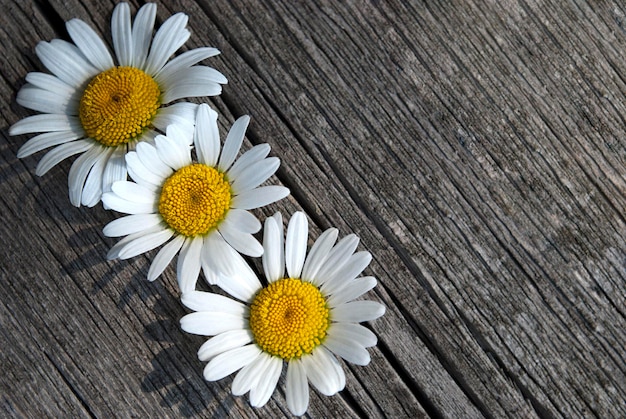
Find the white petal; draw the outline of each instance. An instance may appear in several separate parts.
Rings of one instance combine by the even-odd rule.
[[[107,153],[107,150],[103,147],[95,145],[75,160],[72,165],[69,172],[68,177],[69,195],[70,201],[74,206],[79,207],[81,203],[83,189],[87,177],[92,168],[101,157]]]
[[[86,151],[95,146],[94,142],[90,140],[79,140],[60,145],[48,152],[39,162],[36,169],[36,173],[38,176],[42,176],[59,163],[69,157]]]
[[[339,241],[333,248],[316,275],[316,282],[322,284],[328,280],[335,273],[345,265],[358,246],[359,239],[355,234],[350,234]]]
[[[120,240],[113,246],[111,248],[107,254],[107,259],[112,260],[118,258],[119,252],[122,249],[128,244],[137,239],[144,236],[159,232],[162,230],[162,226],[155,226],[142,231],[127,236]]]
[[[147,169],[162,179],[166,179],[173,174],[173,170],[159,158],[156,148],[152,145],[146,142],[139,142],[136,147],[136,152],[139,159]]]
[[[251,388],[250,393],[250,404],[254,407],[261,407],[265,405],[273,393],[281,373],[282,369],[283,359],[269,356],[269,363],[265,368],[256,385]]]
[[[333,336],[333,339],[341,339],[351,341],[359,345],[364,348],[375,346],[377,342],[377,338],[375,334],[365,327],[359,324],[351,323],[331,323],[331,324],[328,330],[328,337]]]
[[[157,81],[165,87],[165,91],[178,88],[184,84],[190,83],[195,84],[209,84],[214,86],[213,88],[221,88],[220,84],[226,84],[227,80],[225,76],[217,70],[211,67],[205,66],[186,66],[178,65],[166,73],[160,73],[156,78]]]
[[[327,302],[330,307],[334,307],[355,299],[359,297],[376,286],[376,278],[369,276],[366,277],[358,278],[350,282],[343,288],[337,292],[332,294],[327,298]]]
[[[80,19],[72,19],[66,23],[66,27],[69,34],[73,41],[85,57],[100,71],[104,71],[114,67],[114,63],[108,49],[102,40],[90,26]]]
[[[135,17],[132,27],[132,66],[139,68],[143,68],[148,54],[156,16],[156,4],[152,3],[148,3],[139,9]]]
[[[124,148],[128,149],[125,151],[135,151],[137,144],[141,142],[145,142],[154,146],[155,144],[155,139],[157,135],[160,135],[160,133],[154,129],[149,128],[144,130],[137,139],[129,143],[127,147]]]
[[[265,276],[268,282],[273,282],[284,277],[285,260],[284,251],[284,240],[282,224],[282,218],[268,217],[265,222],[263,242],[264,254],[263,252],[262,261]]]
[[[333,335],[329,333],[324,341],[323,345],[328,349],[345,360],[354,364],[363,366],[369,364],[370,360],[370,356],[367,350],[361,345],[345,336]]]
[[[205,245],[203,249],[203,260],[216,272],[220,278],[218,285],[225,291],[234,297],[242,301],[249,301],[256,292],[261,288],[261,284],[255,273],[241,256],[229,245],[225,242],[219,233],[209,235],[205,240]]]
[[[287,230],[285,249],[285,258],[286,266],[289,277],[299,279],[306,255],[308,236],[308,221],[304,213],[297,211],[291,218]]]
[[[245,170],[238,177],[234,179],[231,186],[235,194],[237,194],[256,188],[274,174],[280,165],[280,160],[275,157],[271,157],[255,163],[251,165]]]
[[[243,367],[256,359],[261,353],[260,349],[255,344],[251,344],[246,346],[234,349],[216,356],[207,365],[204,370],[204,378],[208,381],[214,381],[219,380]]]
[[[76,46],[60,39],[55,39],[50,42],[40,42],[36,47],[36,52],[42,63],[55,75],[61,80],[71,86],[79,88],[88,80],[100,72],[89,63]]]
[[[277,201],[284,198],[289,195],[289,191],[286,187],[275,185],[261,187],[248,191],[234,197],[231,202],[231,207],[242,209],[256,209]]]
[[[133,203],[144,204],[157,205],[158,197],[150,190],[137,183],[126,181],[119,182],[115,182],[111,187],[112,191],[121,198]]]
[[[271,149],[269,145],[264,143],[265,144],[260,144],[253,147],[248,150],[237,159],[232,166],[227,172],[229,178],[235,179],[241,176],[241,172],[251,165],[258,161],[263,160],[269,153]]]
[[[178,258],[177,271],[177,278],[180,290],[183,294],[194,290],[200,273],[201,265],[201,251],[205,240],[201,237],[187,238],[182,248]]]
[[[302,271],[301,278],[310,281],[318,287],[321,283],[317,279],[317,273],[323,265],[329,253],[336,241],[339,231],[335,228],[329,228],[320,235],[313,245],[308,254]]]
[[[198,81],[202,80],[206,83],[212,83],[225,84],[227,83],[227,79],[222,73],[215,69],[211,67],[205,66],[192,66],[185,71],[184,75],[191,79],[195,79]]]
[[[29,133],[42,132],[70,131],[75,132],[83,132],[78,117],[66,115],[48,114],[41,114],[39,115],[33,115],[20,120],[10,127],[9,132],[10,135],[17,135]]]
[[[107,162],[102,178],[102,192],[111,192],[111,185],[118,181],[125,181],[128,177],[127,167],[125,159],[125,151],[124,147],[117,147],[112,153]]]
[[[196,112],[198,105],[187,102],[180,102],[159,108],[152,122],[155,127],[163,132],[165,131],[168,126],[173,124],[184,127],[184,130],[193,132],[195,124]]]
[[[219,50],[215,48],[205,47],[201,47],[184,52],[170,61],[160,70],[155,74],[155,80],[161,85],[167,86],[167,81],[178,76],[178,72],[192,66],[205,59],[219,54]]]
[[[347,262],[338,270],[331,275],[328,276],[320,289],[325,294],[332,294],[337,292],[351,282],[368,266],[371,261],[372,257],[370,253],[366,251],[362,251],[354,254],[349,257]]]
[[[192,148],[193,142],[193,133],[195,126],[192,121],[192,125],[172,124],[166,127],[166,136],[170,140],[176,142],[181,149],[181,150],[185,150],[190,152]]]
[[[255,387],[261,376],[262,376],[272,357],[266,353],[262,352],[256,359],[241,369],[234,379],[232,385],[232,394],[236,396],[240,396],[244,394],[254,387]]]
[[[169,240],[173,233],[174,232],[168,229],[163,229],[163,230],[143,236],[132,241],[118,251],[118,258],[124,260],[146,252],[160,246]]]
[[[161,26],[155,35],[150,50],[144,69],[147,74],[154,75],[162,68],[172,54],[184,44],[190,36],[190,32],[185,27],[188,20],[188,16],[182,13],[177,13],[166,20]]]
[[[165,269],[169,265],[173,258],[181,248],[185,240],[185,236],[175,236],[171,241],[161,248],[155,257],[150,267],[147,277],[149,281],[154,281]]]
[[[198,106],[194,136],[194,142],[198,161],[208,166],[215,167],[219,155],[220,143],[217,121],[218,114],[205,104]]]
[[[224,218],[223,225],[228,225],[228,228],[244,233],[248,233],[253,234],[258,232],[261,228],[261,224],[259,220],[252,214],[246,210],[234,209],[229,209],[225,219]]]
[[[229,245],[242,254],[253,257],[260,257],[263,253],[263,247],[250,233],[244,233],[232,228],[229,228],[229,224],[222,223],[218,228],[218,230]]]
[[[31,84],[40,88],[60,95],[66,97],[74,97],[80,98],[82,93],[81,89],[77,89],[64,82],[52,74],[37,72],[31,72],[26,75],[26,81]]]
[[[221,156],[219,160],[218,167],[223,172],[227,171],[234,161],[238,153],[244,138],[246,129],[250,120],[250,116],[244,115],[236,120],[230,130],[225,141]]]
[[[345,387],[345,374],[338,361],[327,349],[322,346],[317,346],[310,355],[301,357],[303,367],[310,382],[319,392],[327,396],[332,396]]]
[[[93,207],[100,201],[103,190],[102,188],[104,172],[110,158],[114,151],[114,148],[108,148],[100,157],[92,168],[84,184],[81,200],[82,205],[89,207]]]
[[[105,192],[102,196],[102,201],[105,208],[115,210],[115,211],[127,214],[148,214],[156,212],[155,204],[150,203],[140,203],[129,201],[112,192]],[[114,183],[116,184],[122,182],[126,182],[124,181]]]
[[[285,389],[287,405],[293,415],[300,416],[306,412],[309,402],[309,390],[306,373],[305,369],[300,359],[293,359],[288,362]]]
[[[133,49],[130,10],[128,3],[119,3],[115,8],[112,14],[111,28],[113,44],[117,59],[121,66],[131,66],[132,64]]]
[[[219,282],[221,274],[217,272],[208,264],[203,251],[203,256],[201,260],[202,271],[208,284],[215,285]]]
[[[31,138],[25,143],[21,147],[18,151],[17,156],[19,158],[23,158],[42,150],[50,147],[70,142],[82,137],[82,134],[70,131],[62,131],[58,132],[49,132],[41,134]]]
[[[168,104],[173,101],[179,99],[191,97],[216,96],[220,95],[222,93],[222,89],[219,84],[211,83],[207,83],[203,81],[188,80],[184,80],[167,90],[162,97],[163,103]]]
[[[221,83],[226,83],[226,78],[218,71],[210,67],[202,66],[196,66],[179,70],[177,73],[166,79],[163,79],[164,89],[162,100],[163,103],[168,103],[175,100],[187,97],[214,96],[219,95],[222,91]]]
[[[202,361],[207,361],[224,352],[246,345],[254,340],[252,334],[249,330],[232,330],[220,334],[210,339],[201,346],[198,351],[198,358]]]
[[[248,308],[242,303],[227,297],[221,295],[208,292],[196,291],[195,290],[182,294],[181,301],[188,309],[195,311],[218,311],[242,317],[248,317]]]
[[[158,176],[148,169],[144,165],[139,158],[136,152],[128,152],[125,157],[128,173],[135,182],[145,187],[153,189],[156,187],[161,187],[164,179]]]
[[[251,294],[249,289],[247,288],[247,284],[240,281],[233,280],[227,277],[219,271],[213,270],[209,272],[212,274],[213,278],[208,278],[209,284],[215,285],[221,288],[225,292],[230,295],[234,297],[242,300],[247,297],[249,303],[254,295],[255,294]]]
[[[181,147],[181,143],[175,139],[177,138],[172,138],[160,135],[155,138],[157,153],[162,161],[173,169],[177,170],[192,163],[190,149]]]
[[[130,215],[119,218],[112,221],[105,226],[103,230],[103,234],[108,237],[119,237],[131,234],[133,234],[158,225],[162,222],[161,216],[157,214],[137,214],[135,215]]]
[[[57,92],[52,92],[32,85],[27,83],[19,91],[16,97],[17,103],[26,108],[45,113],[56,114],[61,114],[76,115],[78,112],[79,100],[72,96],[67,96],[61,95]]]
[[[216,311],[210,312],[195,312],[185,315],[180,321],[182,329],[188,333],[206,336],[214,336],[232,330],[240,330],[247,327],[247,320],[241,316]]]
[[[336,322],[358,323],[373,320],[381,316],[385,313],[385,306],[377,302],[366,300],[362,301],[354,301],[339,305],[332,309],[332,320]]]

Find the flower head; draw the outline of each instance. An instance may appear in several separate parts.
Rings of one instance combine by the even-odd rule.
[[[169,124],[178,123],[191,137],[196,104],[181,102],[166,106],[175,100],[190,97],[219,95],[226,78],[213,68],[194,64],[220,53],[216,48],[196,48],[167,61],[186,41],[191,34],[186,28],[188,17],[180,12],[166,20],[153,37],[156,14],[156,4],[147,4],[140,8],[132,25],[128,3],[120,3],[113,10],[111,28],[115,60],[102,40],[90,26],[78,19],[72,19],[65,24],[74,44],[59,39],[38,43],[36,53],[44,65],[52,74],[33,72],[26,76],[26,83],[17,94],[17,102],[22,106],[42,113],[22,119],[9,129],[11,135],[41,133],[25,143],[18,152],[18,157],[22,158],[47,148],[55,147],[39,161],[36,172],[40,177],[64,159],[77,154],[82,154],[74,161],[69,174],[69,193],[71,204],[93,206],[99,202],[103,191],[107,192],[114,181],[127,179],[127,169],[124,154],[143,141],[152,142],[159,129],[162,133]]]
[[[181,318],[181,327],[187,332],[211,337],[198,351],[199,360],[209,361],[204,370],[205,380],[216,381],[240,369],[232,383],[233,395],[242,395],[250,390],[250,403],[256,407],[263,406],[271,397],[281,373],[283,362],[287,362],[286,397],[289,408],[293,414],[301,415],[307,410],[309,398],[308,381],[323,395],[333,395],[345,387],[345,376],[341,366],[333,354],[358,365],[368,365],[370,357],[366,348],[377,344],[376,336],[368,329],[358,323],[375,319],[384,314],[385,307],[374,301],[352,301],[377,285],[374,277],[357,277],[372,259],[368,252],[355,252],[359,239],[351,234],[336,243],[338,232],[334,227],[326,231],[317,239],[307,255],[308,226],[305,214],[297,212],[290,220],[284,245],[281,213],[265,220],[263,266],[269,286],[263,287],[254,273],[243,259],[232,254],[232,250],[224,248],[215,257],[222,275],[217,284],[240,301],[216,294],[198,291],[183,294],[182,302],[194,312]]]
[[[221,152],[216,113],[205,104],[198,106],[194,140],[197,163],[192,160],[191,149],[184,135],[175,124],[167,128],[167,135],[157,135],[153,145],[147,142],[138,144],[136,150],[126,155],[128,171],[133,181],[118,181],[113,184],[110,192],[104,193],[102,199],[105,207],[130,215],[111,221],[104,229],[104,234],[111,237],[126,236],[110,249],[108,258],[130,258],[165,244],[155,257],[148,272],[148,280],[156,279],[179,251],[178,266],[178,279],[181,292],[194,290],[201,267],[210,283],[216,283],[214,255],[232,251],[255,257],[261,256],[264,247],[251,235],[261,229],[261,222],[247,210],[258,208],[283,198],[290,193],[284,186],[259,186],[276,171],[280,163],[277,157],[267,157],[271,148],[266,144],[254,146],[236,160],[249,120],[247,116],[241,117],[233,124]]]

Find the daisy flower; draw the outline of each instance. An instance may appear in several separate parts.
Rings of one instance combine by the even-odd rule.
[[[222,247],[224,253],[214,255],[223,275],[217,284],[240,301],[212,293],[197,291],[183,294],[182,303],[195,312],[181,318],[181,326],[186,332],[213,337],[200,347],[198,354],[200,360],[209,361],[204,370],[204,379],[214,382],[240,369],[232,384],[232,394],[242,395],[249,391],[251,406],[262,407],[270,398],[281,374],[283,363],[287,361],[286,398],[289,409],[294,415],[302,415],[307,409],[309,401],[308,381],[322,394],[331,396],[345,387],[345,374],[335,354],[356,365],[367,365],[371,359],[366,348],[376,345],[377,338],[371,331],[358,323],[375,319],[384,314],[385,307],[374,301],[351,301],[376,286],[376,279],[368,276],[356,278],[371,261],[371,255],[365,251],[354,253],[359,241],[355,235],[349,235],[335,244],[338,232],[334,227],[324,232],[315,242],[305,259],[308,235],[307,219],[303,213],[297,212],[290,220],[284,245],[281,213],[265,220],[263,267],[269,285],[264,287],[242,257],[234,257],[231,250]]]
[[[137,144],[136,150],[125,155],[129,174],[134,181],[120,181],[113,183],[111,192],[103,193],[102,201],[105,207],[130,215],[112,221],[102,230],[106,236],[115,237],[126,236],[110,249],[108,259],[127,259],[165,244],[153,260],[147,277],[151,282],[158,277],[178,252],[177,277],[182,293],[193,290],[202,267],[209,283],[215,283],[213,256],[230,250],[254,257],[262,256],[263,246],[252,236],[262,228],[259,220],[247,210],[258,208],[286,197],[290,191],[282,186],[259,186],[275,173],[280,163],[278,157],[267,157],[271,148],[265,143],[253,147],[236,160],[249,120],[248,116],[241,117],[233,125],[227,136],[221,155],[216,112],[203,103],[198,108],[193,138],[197,162],[192,161],[191,150],[183,133],[174,125],[167,128],[167,135],[156,135],[155,145],[145,142]]]
[[[36,48],[37,55],[43,64],[52,74],[32,72],[26,76],[26,83],[17,94],[17,102],[22,106],[42,113],[21,119],[9,129],[11,135],[41,133],[25,143],[18,152],[18,157],[22,158],[50,147],[55,147],[41,159],[36,170],[36,175],[43,175],[64,159],[81,153],[72,166],[68,177],[70,202],[74,205],[94,206],[100,201],[101,195],[114,181],[128,178],[124,155],[139,143],[153,140],[158,130],[163,131],[169,124],[180,123],[191,135],[196,105],[184,102],[167,105],[180,98],[219,95],[226,78],[215,69],[194,64],[220,53],[216,48],[196,48],[167,61],[186,42],[191,33],[186,28],[188,16],[180,12],[166,20],[152,38],[156,15],[156,4],[147,4],[139,9],[132,25],[128,3],[120,3],[113,10],[111,28],[115,61],[104,42],[83,20],[73,19],[65,24],[73,43],[58,39],[39,43]]]

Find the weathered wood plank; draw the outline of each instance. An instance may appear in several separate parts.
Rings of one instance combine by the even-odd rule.
[[[306,210],[316,231],[334,225],[344,234],[356,232],[375,259],[368,270],[380,280],[373,296],[389,307],[386,316],[370,324],[380,341],[367,368],[347,366],[348,386],[339,396],[328,398],[312,393],[310,416],[363,416],[612,417],[626,415],[625,355],[626,211],[626,83],[624,6],[611,1],[408,2],[272,2],[262,3],[180,0],[158,5],[159,20],[181,10],[188,12],[193,34],[187,46],[216,45],[223,53],[213,64],[230,78],[221,98],[212,100],[224,128],[244,112],[253,116],[246,145],[268,141],[282,161],[278,179],[292,190],[292,197],[262,212]],[[8,99],[1,103],[4,140],[0,148],[0,201],[5,221],[1,226],[0,280],[3,288],[1,315],[4,377],[0,379],[3,409],[8,415],[46,414],[167,416],[280,416],[287,412],[282,389],[264,409],[250,409],[246,399],[229,396],[230,379],[205,384],[195,352],[203,339],[180,332],[177,321],[185,312],[177,299],[174,271],[169,269],[163,282],[145,282],[149,256],[126,262],[105,262],[104,256],[112,242],[99,232],[114,215],[100,209],[73,209],[67,199],[67,162],[41,179],[33,175],[38,157],[18,160],[14,156],[24,138],[7,137],[7,127],[29,113],[12,102],[26,72],[42,68],[32,50],[37,41],[66,36],[61,21],[80,16],[108,37],[111,3],[50,2],[9,4],[0,31],[3,62],[0,89]],[[28,403],[34,390],[41,394],[36,402]]]

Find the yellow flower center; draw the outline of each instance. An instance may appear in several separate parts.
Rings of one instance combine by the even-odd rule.
[[[180,169],[168,178],[163,185],[159,201],[159,212],[167,224],[179,234],[189,237],[206,234],[215,228],[225,217],[231,203],[231,192],[230,185],[223,174],[214,168],[201,164],[191,164]]]
[[[139,69],[131,67],[114,67],[97,75],[87,86],[80,101],[79,112],[80,121],[87,135],[105,146],[116,146],[130,142],[138,136],[149,126],[159,107],[161,91],[153,78]]]
[[[263,351],[286,360],[300,357],[304,354],[308,354],[324,340],[329,324],[329,309],[324,298],[318,288],[312,284],[299,279],[287,278],[272,283],[257,294],[251,306],[249,323],[256,343],[261,347]]]

